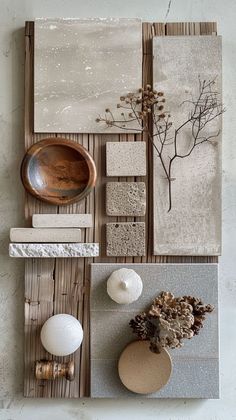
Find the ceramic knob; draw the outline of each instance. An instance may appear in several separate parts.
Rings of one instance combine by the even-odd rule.
[[[107,282],[107,292],[111,299],[120,304],[129,304],[137,300],[140,296],[142,292],[143,288],[143,284],[141,278],[134,270],[125,268],[121,268],[121,269],[114,271],[109,278]]]
[[[51,317],[45,322],[42,328],[41,333],[41,341],[44,348],[50,353],[57,356],[65,356],[74,353],[80,346],[82,342],[83,338],[83,330],[81,325],[79,321],[74,317],[70,315],[66,314],[59,314]]]

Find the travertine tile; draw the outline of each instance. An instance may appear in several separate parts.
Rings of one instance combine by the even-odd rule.
[[[146,176],[146,142],[106,142],[106,168],[107,176]]]
[[[9,246],[9,253],[10,257],[21,258],[56,258],[91,257],[95,257],[99,256],[99,244],[95,243],[65,243],[57,244],[59,243],[52,244],[48,243],[43,244],[27,243],[11,243]]]
[[[106,211],[107,215],[112,216],[144,216],[146,211],[146,187],[144,182],[108,182],[106,186]]]
[[[173,206],[169,212],[168,185],[158,154],[153,150],[153,179],[154,255],[220,255],[221,251],[221,134],[219,134],[213,143],[207,142],[196,147],[190,156],[182,159],[176,159],[172,167],[171,197]],[[198,97],[199,91],[199,80],[204,81],[215,79],[214,90],[219,93],[218,98],[221,99],[221,37],[213,36],[187,36],[154,37],[153,42],[154,51],[153,74],[153,82],[156,89],[164,92],[167,106],[171,114],[171,119],[176,129],[188,118],[192,106],[187,100]],[[193,141],[191,130],[191,123],[181,132],[177,146],[180,156],[189,151]],[[201,138],[216,134],[221,131],[221,117],[211,122],[201,133]],[[163,160],[168,163],[174,152],[172,143],[163,149]]]
[[[176,296],[187,295],[193,295],[201,298],[204,302],[214,305],[214,311],[207,316],[203,328],[198,335],[189,340],[185,340],[184,345],[181,349],[169,350],[173,364],[173,370],[170,380],[166,386],[157,393],[145,397],[150,398],[219,398],[219,365],[218,342],[218,264],[125,264],[126,267],[135,270],[141,277],[143,281],[143,292],[139,300],[129,305],[120,305],[111,300],[106,292],[106,283],[108,278],[113,271],[122,268],[124,264],[107,264],[92,264],[91,269],[91,397],[139,397],[126,389],[119,380],[117,366],[119,356],[126,344],[135,339],[129,326],[129,320],[136,314],[144,310],[160,292],[164,290],[173,292]]]
[[[38,243],[57,242],[61,243],[64,242],[80,242],[81,238],[81,229],[57,229],[47,228],[49,229],[41,228],[11,228],[10,231],[10,240],[13,242],[34,242]]]
[[[141,256],[145,255],[145,223],[141,222],[125,222],[123,223],[108,223],[106,226],[106,246],[107,256]]]
[[[93,226],[93,220],[91,214],[34,214],[32,217],[32,226],[35,228],[84,228],[88,228]]]
[[[82,132],[86,133],[107,132],[123,132],[122,128],[109,128],[103,123],[96,123],[96,118],[108,108],[120,118],[120,113],[116,106],[119,101],[120,96],[130,92],[136,92],[142,84],[142,28],[140,19],[95,18],[91,19],[36,19],[35,24],[35,56],[34,113],[35,117],[34,128],[36,132]],[[135,123],[130,130],[138,128]]]

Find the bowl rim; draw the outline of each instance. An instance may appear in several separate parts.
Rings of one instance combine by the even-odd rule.
[[[66,205],[74,203],[79,201],[86,197],[89,193],[90,189],[94,187],[96,182],[97,176],[96,166],[94,161],[88,150],[82,145],[71,140],[69,140],[63,137],[47,137],[35,143],[28,148],[22,160],[21,165],[20,171],[21,179],[23,185],[27,192],[32,195],[39,200],[50,204],[59,205]],[[58,197],[50,198],[42,196],[38,191],[31,183],[27,174],[28,165],[32,157],[37,155],[41,150],[51,146],[51,145],[69,147],[67,148],[73,149],[77,152],[80,153],[87,163],[89,171],[89,177],[87,185],[81,193],[69,198],[65,199],[66,198],[61,199]]]

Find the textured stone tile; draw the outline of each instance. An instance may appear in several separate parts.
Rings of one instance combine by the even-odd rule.
[[[219,365],[218,342],[218,264],[124,264],[128,268],[132,268],[140,275],[143,281],[143,292],[139,300],[130,305],[120,305],[111,300],[106,292],[106,282],[111,272],[125,266],[123,264],[92,264],[91,269],[91,368],[91,396],[96,397],[139,397],[125,389],[118,378],[117,365],[119,356],[126,344],[135,338],[128,324],[130,319],[136,314],[149,306],[155,296],[163,290],[171,291],[177,296],[186,295],[193,295],[202,298],[204,302],[214,305],[214,311],[206,317],[203,328],[198,335],[189,340],[185,340],[184,345],[181,349],[169,350],[173,364],[173,372],[169,383],[157,393],[146,397],[151,398],[219,398]]]
[[[142,84],[142,28],[140,19],[94,18],[92,19],[36,19],[35,24],[35,82],[34,111],[35,117],[34,126],[35,132],[93,132],[123,132],[122,129],[114,128],[108,129],[106,125],[94,122],[99,114],[103,115],[106,108],[110,109],[114,115],[120,118],[120,113],[116,106],[120,96],[129,92],[135,92]],[[134,124],[132,128],[138,128]]]
[[[99,256],[99,244],[95,243],[88,243],[56,244],[50,244],[20,243],[11,243],[9,246],[9,253],[10,257],[23,258],[55,258],[90,257],[94,257]]]
[[[106,186],[106,211],[107,215],[112,216],[144,216],[146,211],[146,187],[144,182],[108,182]]]
[[[106,142],[106,166],[107,176],[146,176],[146,142]]]
[[[106,232],[107,256],[141,256],[145,255],[145,223],[141,222],[125,222],[123,223],[108,223],[106,226]]]
[[[153,174],[154,194],[153,204],[154,224],[154,255],[220,255],[221,249],[221,133],[213,144],[209,142],[196,147],[190,156],[183,159],[176,159],[173,166],[172,179],[172,209],[168,212],[169,201],[167,184],[158,154],[153,152],[154,164]],[[191,36],[185,37],[171,36],[169,37],[155,37],[153,41],[154,52],[153,73],[153,82],[156,89],[164,92],[173,123],[176,128],[182,124],[188,117],[190,110],[189,102],[185,102],[180,108],[180,103],[198,95],[199,79],[208,81],[216,78],[214,88],[221,96],[221,38],[216,36]],[[191,127],[186,126],[179,139],[178,150],[180,154],[185,154],[189,150],[192,140]],[[201,136],[209,136],[221,131],[221,118],[213,121],[202,131]],[[164,148],[163,160],[167,163],[174,153],[173,144]]]
[[[92,214],[34,214],[32,217],[32,224],[34,228],[70,228],[83,228],[92,227],[93,225]]]
[[[81,229],[60,229],[30,228],[11,228],[10,231],[10,240],[13,242],[34,242],[38,243],[56,242],[62,243],[63,242],[79,242],[81,239]]]

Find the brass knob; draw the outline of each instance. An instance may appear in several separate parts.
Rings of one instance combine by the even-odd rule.
[[[56,380],[54,379],[65,377],[68,381],[73,381],[75,377],[75,366],[74,361],[70,361],[66,363],[62,363],[54,361],[50,361],[40,360],[41,361],[36,361],[35,368],[35,373],[36,379],[43,380],[41,379],[50,380]]]

